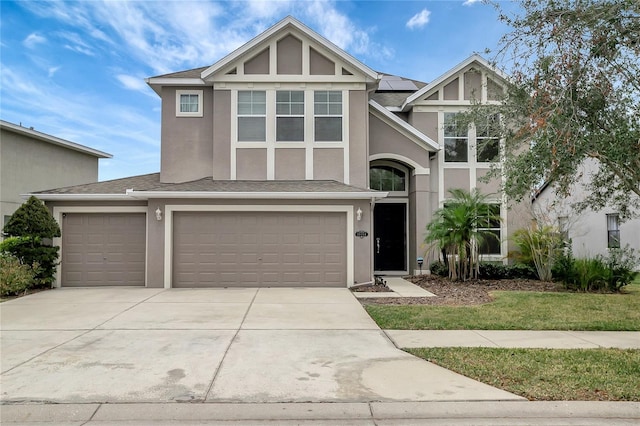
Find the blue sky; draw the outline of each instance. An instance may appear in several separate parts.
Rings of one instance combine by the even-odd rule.
[[[171,72],[210,65],[287,15],[292,15],[377,71],[399,75],[427,82],[437,77],[475,52],[483,53],[486,48],[495,48],[499,39],[508,29],[498,21],[496,9],[477,0],[443,1],[286,1],[82,1],[68,2],[10,1],[0,0],[0,118],[113,154],[113,159],[100,160],[100,180],[104,180],[160,171],[160,98],[144,83],[144,78]],[[514,6],[505,2],[502,7]]]

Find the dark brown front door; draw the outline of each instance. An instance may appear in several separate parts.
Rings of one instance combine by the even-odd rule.
[[[393,271],[406,271],[406,249],[407,245],[406,224],[407,203],[377,203],[374,208],[374,268],[376,272]]]

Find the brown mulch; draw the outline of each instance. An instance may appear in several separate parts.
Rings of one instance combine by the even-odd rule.
[[[556,283],[522,279],[500,280],[473,280],[465,282],[453,282],[441,277],[433,275],[405,277],[408,280],[437,296],[435,297],[411,298],[391,298],[361,299],[361,303],[368,304],[407,305],[478,305],[491,302],[493,298],[489,293],[493,291],[524,291],[553,292],[564,291],[562,287]]]

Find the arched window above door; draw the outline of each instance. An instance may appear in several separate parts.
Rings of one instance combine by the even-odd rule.
[[[370,187],[371,189],[394,193],[389,195],[407,195],[407,173],[406,171],[387,164],[375,164],[370,167]]]

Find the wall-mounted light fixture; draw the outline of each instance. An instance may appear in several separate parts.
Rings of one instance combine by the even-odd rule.
[[[356,217],[357,221],[361,221],[362,220],[362,216],[363,212],[361,209],[362,208],[358,208],[356,212]]]
[[[157,209],[155,211],[156,219],[157,221],[161,221],[162,219],[162,212],[160,208],[161,207],[157,207]]]

